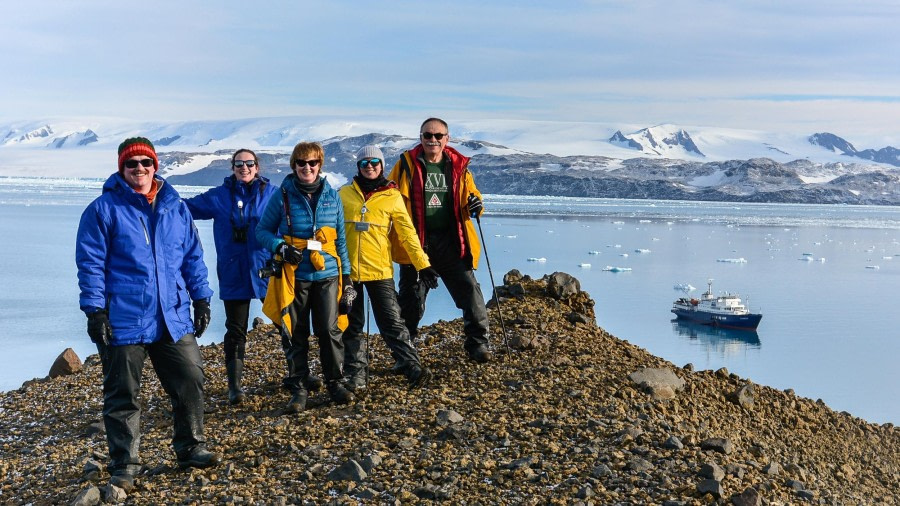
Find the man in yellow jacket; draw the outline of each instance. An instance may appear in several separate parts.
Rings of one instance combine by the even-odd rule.
[[[388,178],[396,182],[413,222],[420,243],[447,288],[457,307],[463,311],[465,339],[464,347],[469,358],[480,363],[488,362],[492,358],[488,348],[488,316],[482,292],[474,274],[480,257],[480,243],[471,216],[480,216],[483,211],[482,198],[468,169],[469,159],[447,145],[450,138],[447,122],[437,118],[428,118],[420,127],[420,143],[413,149],[405,151],[393,168]],[[424,314],[425,301],[429,287],[422,283],[410,258],[402,251],[394,248],[394,261],[400,264],[399,295],[401,313],[412,338],[416,337],[419,322]]]
[[[391,232],[424,282],[436,288],[438,275],[430,266],[429,260],[421,248],[416,233],[396,184],[383,177],[384,157],[379,147],[368,145],[356,152],[358,172],[351,182],[340,189],[340,197],[343,204],[347,245],[351,268],[351,280],[359,297],[352,305],[348,315],[349,323],[343,334],[344,352],[343,372],[349,389],[356,391],[367,387],[368,349],[362,334],[365,318],[363,286],[369,295],[376,324],[399,369],[413,388],[423,385],[431,378],[431,372],[422,365],[402,319],[393,280],[393,264],[391,260]]]

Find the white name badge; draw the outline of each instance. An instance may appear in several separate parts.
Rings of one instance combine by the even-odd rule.
[[[314,240],[307,240],[306,250],[307,249],[313,251],[321,251],[322,249],[322,243],[318,241]]]

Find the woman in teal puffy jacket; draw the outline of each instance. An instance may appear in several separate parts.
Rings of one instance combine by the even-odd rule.
[[[338,325],[338,295],[341,286],[349,286],[350,265],[345,240],[343,207],[337,193],[320,174],[325,152],[318,143],[301,142],[294,147],[290,160],[293,172],[285,178],[281,185],[281,193],[270,200],[257,227],[256,236],[262,246],[279,255],[295,269],[294,299],[287,309],[293,328],[282,330],[282,345],[287,359],[288,373],[283,385],[293,394],[287,406],[287,412],[298,412],[306,408],[307,392],[304,383],[310,375],[308,358],[311,315],[313,329],[318,339],[322,369],[330,396],[336,403],[347,403],[353,401],[353,395],[344,386],[341,367],[343,356],[342,332]],[[344,301],[352,300],[351,289],[344,296]],[[330,236],[326,242],[321,240],[322,235]],[[285,235],[293,238],[290,243],[285,241]],[[314,260],[325,261],[316,267]]]

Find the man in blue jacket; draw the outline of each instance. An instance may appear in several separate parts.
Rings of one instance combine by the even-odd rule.
[[[80,306],[88,318],[88,335],[97,346],[103,369],[103,416],[109,448],[110,483],[129,492],[134,485],[134,476],[139,471],[140,409],[139,395],[143,364],[149,358],[164,389],[171,399],[174,422],[173,446],[180,467],[208,467],[218,463],[220,457],[207,450],[203,434],[204,380],[200,351],[196,340],[206,328],[210,319],[208,272],[203,260],[203,250],[189,211],[173,187],[156,175],[158,160],[153,144],[146,137],[127,138],[118,148],[118,172],[111,175],[103,186],[103,193],[86,208],[81,217],[76,242],[76,259],[80,292]],[[191,299],[195,308],[191,319]]]
[[[277,186],[269,184],[269,180],[259,175],[260,167],[257,155],[250,149],[240,149],[233,154],[231,162],[232,174],[224,179],[223,184],[191,198],[184,200],[195,220],[212,219],[217,259],[217,271],[219,283],[219,294],[224,303],[226,318],[225,324],[226,330],[223,344],[227,377],[229,403],[240,404],[245,398],[242,381],[251,299],[265,299],[268,279],[261,279],[257,274],[272,254],[256,240],[256,227],[269,199],[277,190]],[[316,379],[307,388],[315,390],[323,384],[318,377],[310,376],[310,380]]]

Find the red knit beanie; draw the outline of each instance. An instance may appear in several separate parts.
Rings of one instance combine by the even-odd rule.
[[[153,145],[151,141],[144,137],[133,137],[125,140],[118,146],[118,171],[122,174],[124,167],[124,162],[128,159],[134,156],[146,156],[152,158],[154,162],[154,171],[158,170],[159,161]]]

